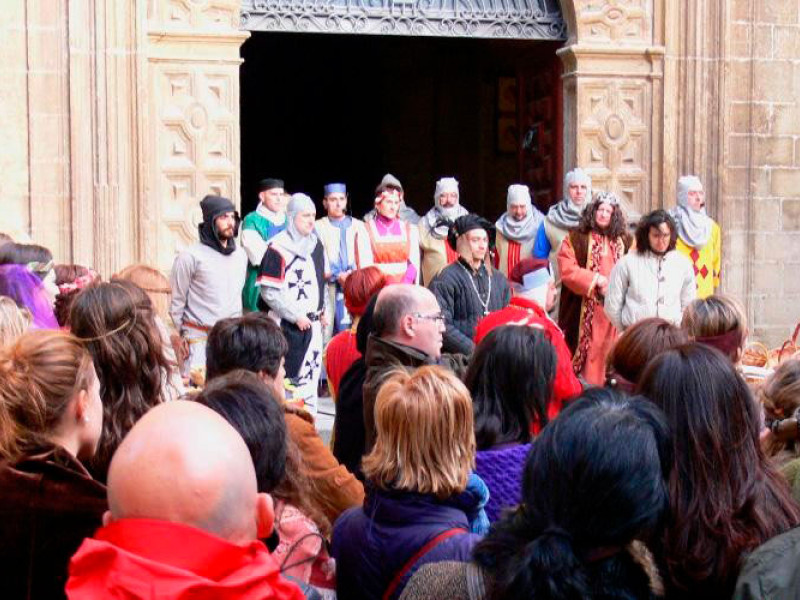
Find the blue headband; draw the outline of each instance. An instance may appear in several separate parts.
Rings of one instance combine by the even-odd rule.
[[[346,184],[342,183],[331,183],[324,186],[324,195],[327,196],[334,193],[338,193],[345,194],[347,193],[346,188]]]

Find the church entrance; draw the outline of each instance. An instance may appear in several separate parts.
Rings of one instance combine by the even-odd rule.
[[[263,177],[283,177],[289,192],[304,191],[320,204],[323,184],[337,180],[347,183],[354,215],[359,217],[371,208],[374,188],[385,173],[391,172],[403,182],[408,203],[422,214],[432,206],[435,180],[452,175],[460,181],[462,204],[492,219],[504,212],[506,186],[520,181],[530,185],[540,208],[544,209],[561,195],[562,163],[561,64],[555,52],[564,43],[560,40],[479,39],[463,37],[321,34],[255,30],[241,48],[241,148],[242,210],[245,214],[256,207],[255,184]]]

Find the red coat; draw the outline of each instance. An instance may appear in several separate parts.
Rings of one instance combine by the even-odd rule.
[[[350,367],[361,355],[357,348],[356,339],[356,332],[352,328],[339,333],[332,338],[325,349],[324,362],[329,384],[334,400],[338,397],[340,383],[345,373]]]
[[[114,598],[130,600],[159,598],[165,600],[179,599],[206,600],[263,600],[272,599],[303,600],[304,596],[298,587],[280,576],[278,564],[262,542],[256,541],[242,546],[234,544],[190,526],[164,521],[145,519],[122,519],[98,530],[94,538],[87,538],[72,558],[66,590],[68,599]]]
[[[557,416],[565,402],[580,394],[582,387],[572,368],[572,357],[564,339],[564,335],[556,323],[549,318],[543,308],[534,302],[523,297],[514,296],[507,307],[489,314],[480,321],[476,328],[474,339],[476,345],[494,328],[511,323],[524,323],[530,326],[542,328],[553,345],[557,356],[556,374],[553,386],[553,400],[548,406],[548,419],[552,419]]]

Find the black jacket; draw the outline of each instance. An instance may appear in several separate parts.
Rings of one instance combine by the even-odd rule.
[[[511,297],[511,291],[506,277],[499,271],[492,269],[490,272],[484,264],[476,272],[460,258],[445,268],[431,282],[429,289],[436,297],[445,319],[446,330],[443,341],[443,352],[471,354],[475,346],[473,339],[476,325],[481,318],[490,312],[501,309],[508,305]],[[486,299],[491,280],[491,291],[488,306],[485,313],[481,301]]]

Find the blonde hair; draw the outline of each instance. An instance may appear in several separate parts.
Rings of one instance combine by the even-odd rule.
[[[764,408],[765,416],[769,419],[785,419],[795,416],[795,412],[800,406],[800,360],[791,359],[782,363],[766,381],[759,391],[759,396]],[[782,442],[773,438],[765,444],[764,450],[767,455],[775,458],[777,463],[783,463],[800,455],[800,446],[795,442]]]
[[[0,348],[10,344],[17,340],[28,328],[31,322],[32,318],[30,311],[26,308],[21,308],[16,304],[14,300],[6,296],[0,296]]]
[[[165,275],[155,268],[142,264],[134,264],[125,268],[115,275],[114,279],[128,281],[135,284],[147,294],[151,301],[155,312],[165,324],[171,323],[169,316],[169,311],[171,299],[171,289],[169,281]]]
[[[475,445],[472,404],[469,392],[463,383],[450,371],[438,366],[424,366],[413,372],[399,369],[390,375],[380,389],[375,406],[376,443],[371,452],[363,458],[362,467],[366,478],[382,489],[404,490],[433,495],[443,499],[464,490],[475,461]]]
[[[48,440],[60,424],[70,402],[79,391],[88,390],[92,380],[92,358],[77,338],[65,332],[50,330],[35,330],[22,335],[14,344],[0,349],[0,457],[13,460],[23,455],[28,449]]]
[[[681,326],[693,339],[714,337],[735,332],[739,334],[739,348],[732,353],[737,355],[729,357],[736,362],[741,354],[741,350],[745,343],[748,331],[747,321],[744,309],[738,300],[732,297],[724,295],[713,295],[703,299],[696,299],[689,304],[685,310],[682,319]]]

